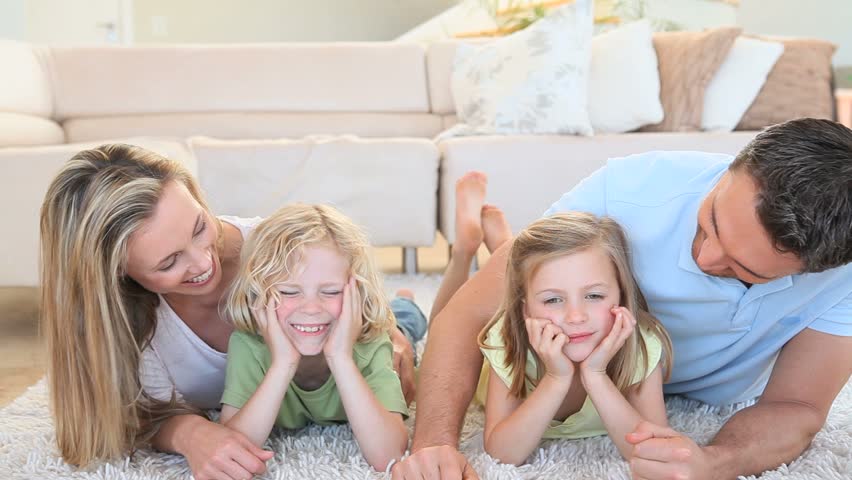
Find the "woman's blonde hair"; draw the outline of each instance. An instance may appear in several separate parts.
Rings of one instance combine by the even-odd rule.
[[[525,324],[524,305],[529,281],[541,265],[549,260],[599,247],[611,261],[615,269],[620,291],[619,305],[626,307],[636,317],[638,327],[650,331],[660,339],[663,349],[661,361],[664,378],[668,380],[672,359],[672,348],[669,336],[659,321],[649,313],[647,304],[632,273],[629,248],[625,234],[617,222],[607,217],[597,217],[588,213],[570,212],[539,219],[524,230],[515,238],[510,251],[507,268],[507,287],[504,301],[500,310],[479,335],[479,345],[484,348],[496,348],[486,344],[488,330],[505,316],[501,335],[505,345],[505,354],[512,378],[510,392],[518,398],[526,398],[526,381],[535,386],[544,373],[542,362],[530,344]],[[636,371],[641,371],[643,379],[647,374],[648,352],[642,336],[635,330],[607,366],[607,373],[622,394],[631,386]],[[537,369],[535,379],[526,375],[528,352],[536,360]]]
[[[150,440],[163,420],[173,415],[198,412],[195,408],[175,402],[160,402],[146,395],[141,387],[139,375],[141,352],[154,333],[158,298],[127,276],[128,242],[131,236],[153,213],[164,188],[171,182],[182,183],[203,208],[207,209],[200,189],[191,174],[178,163],[138,147],[115,144],[82,151],[70,159],[50,184],[41,209],[40,225],[41,245],[41,316],[48,354],[47,370],[50,404],[56,427],[57,443],[62,456],[70,464],[85,465],[94,460],[116,457]]]
[[[252,231],[242,249],[239,273],[228,292],[225,304],[226,315],[231,319],[237,329],[259,335],[263,334],[252,312],[256,309],[263,309],[270,300],[276,303],[280,300],[276,285],[290,277],[298,267],[305,247],[321,244],[331,244],[349,261],[351,274],[355,279],[362,301],[363,324],[361,333],[357,341],[368,342],[375,339],[381,334],[390,332],[395,325],[395,319],[383,291],[381,281],[369,251],[369,244],[365,235],[358,226],[335,208],[323,205],[292,204],[281,208],[263,221]]]

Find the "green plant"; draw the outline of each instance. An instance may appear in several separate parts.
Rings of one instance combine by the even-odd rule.
[[[547,15],[547,9],[541,5],[537,5],[529,12],[524,15],[516,15],[518,16],[508,18],[501,27],[514,31],[523,29]]]
[[[543,5],[537,4],[529,8],[531,2],[520,0],[479,0],[481,5],[485,8],[494,20],[499,30],[509,32],[523,29],[547,15],[547,8]]]
[[[491,15],[500,31],[509,32],[523,29],[547,15],[549,6],[555,6],[558,2],[541,0],[537,2],[528,0],[479,0],[480,5]],[[624,23],[645,18],[649,19],[654,30],[659,31],[681,30],[680,25],[670,20],[649,16],[648,0],[592,0],[596,6],[611,13],[603,17],[596,18],[596,22],[609,23],[614,19],[616,23]]]
[[[614,0],[612,9],[613,15],[620,18],[622,23],[645,19],[649,20],[654,31],[669,31],[680,30],[682,27],[675,22],[667,19],[652,16],[649,11],[648,4],[648,0]]]

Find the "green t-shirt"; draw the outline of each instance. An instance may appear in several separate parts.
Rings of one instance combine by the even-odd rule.
[[[235,332],[230,336],[226,372],[225,387],[221,402],[241,409],[257,389],[271,365],[271,355],[261,337],[243,332]],[[331,374],[328,380],[316,390],[307,391],[300,388],[291,380],[276,419],[276,425],[288,429],[302,428],[310,423],[329,425],[348,421],[334,378]],[[392,343],[386,334],[369,343],[354,343],[353,352],[355,363],[378,400],[388,411],[397,412],[407,417],[409,413],[402,391],[400,380],[392,367]]]

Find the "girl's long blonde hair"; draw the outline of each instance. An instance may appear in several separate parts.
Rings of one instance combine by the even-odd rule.
[[[370,342],[382,334],[390,332],[395,327],[395,319],[383,291],[380,278],[369,251],[369,244],[366,236],[357,225],[335,208],[324,205],[292,204],[281,208],[264,220],[251,232],[242,249],[239,273],[228,292],[225,304],[225,312],[237,329],[258,335],[263,334],[251,310],[264,308],[270,300],[279,302],[278,291],[275,286],[288,278],[298,267],[304,247],[325,243],[333,245],[350,262],[350,273],[355,279],[362,301],[363,326],[358,342]]]
[[[660,339],[663,349],[661,361],[664,378],[668,380],[672,362],[672,348],[669,336],[659,321],[649,313],[647,304],[632,273],[629,248],[626,237],[619,224],[610,218],[579,212],[567,212],[540,219],[521,231],[512,244],[507,265],[507,287],[502,307],[477,338],[482,348],[496,348],[486,344],[487,333],[494,324],[505,317],[501,335],[505,345],[505,354],[512,378],[510,392],[518,398],[525,398],[527,393],[526,384],[536,385],[544,373],[542,361],[531,346],[525,326],[524,305],[528,282],[542,264],[549,260],[598,247],[605,253],[615,268],[621,296],[618,304],[625,307],[636,317],[638,327],[651,331]],[[648,352],[641,335],[635,330],[607,366],[607,373],[622,394],[631,386],[636,370],[646,375]],[[536,360],[537,374],[533,379],[526,374],[528,352]]]
[[[197,413],[197,409],[174,402],[161,402],[147,396],[142,390],[139,377],[141,352],[154,333],[158,296],[144,289],[126,275],[129,237],[153,214],[164,187],[171,182],[182,183],[203,207],[207,209],[200,189],[191,174],[178,163],[146,150],[128,145],[113,144],[79,152],[67,162],[49,186],[41,211],[40,224],[41,246],[41,316],[48,354],[47,372],[51,410],[55,421],[58,447],[64,459],[70,464],[85,465],[94,460],[117,457],[149,440],[164,419],[181,413]]]

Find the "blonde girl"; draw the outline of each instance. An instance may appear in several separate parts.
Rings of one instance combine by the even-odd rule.
[[[503,463],[522,464],[543,438],[580,438],[608,434],[624,457],[628,459],[631,447],[624,439],[643,419],[659,425],[667,425],[662,385],[670,370],[672,349],[667,333],[651,314],[631,272],[628,245],[623,231],[615,221],[574,211],[540,219],[521,232],[512,245],[508,262],[506,298],[501,309],[479,336],[480,346],[486,358],[487,384],[485,450]]]
[[[231,337],[225,389],[222,399],[221,423],[244,434],[257,446],[263,445],[274,425],[289,429],[300,428],[310,423],[331,424],[348,421],[368,463],[381,472],[393,460],[401,457],[407,447],[408,437],[403,418],[408,412],[399,379],[392,369],[392,346],[388,335],[395,327],[394,316],[382,292],[380,279],[370,257],[366,237],[353,222],[329,206],[296,204],[284,207],[259,224],[244,247],[239,272],[227,299],[227,311],[237,330]]]

